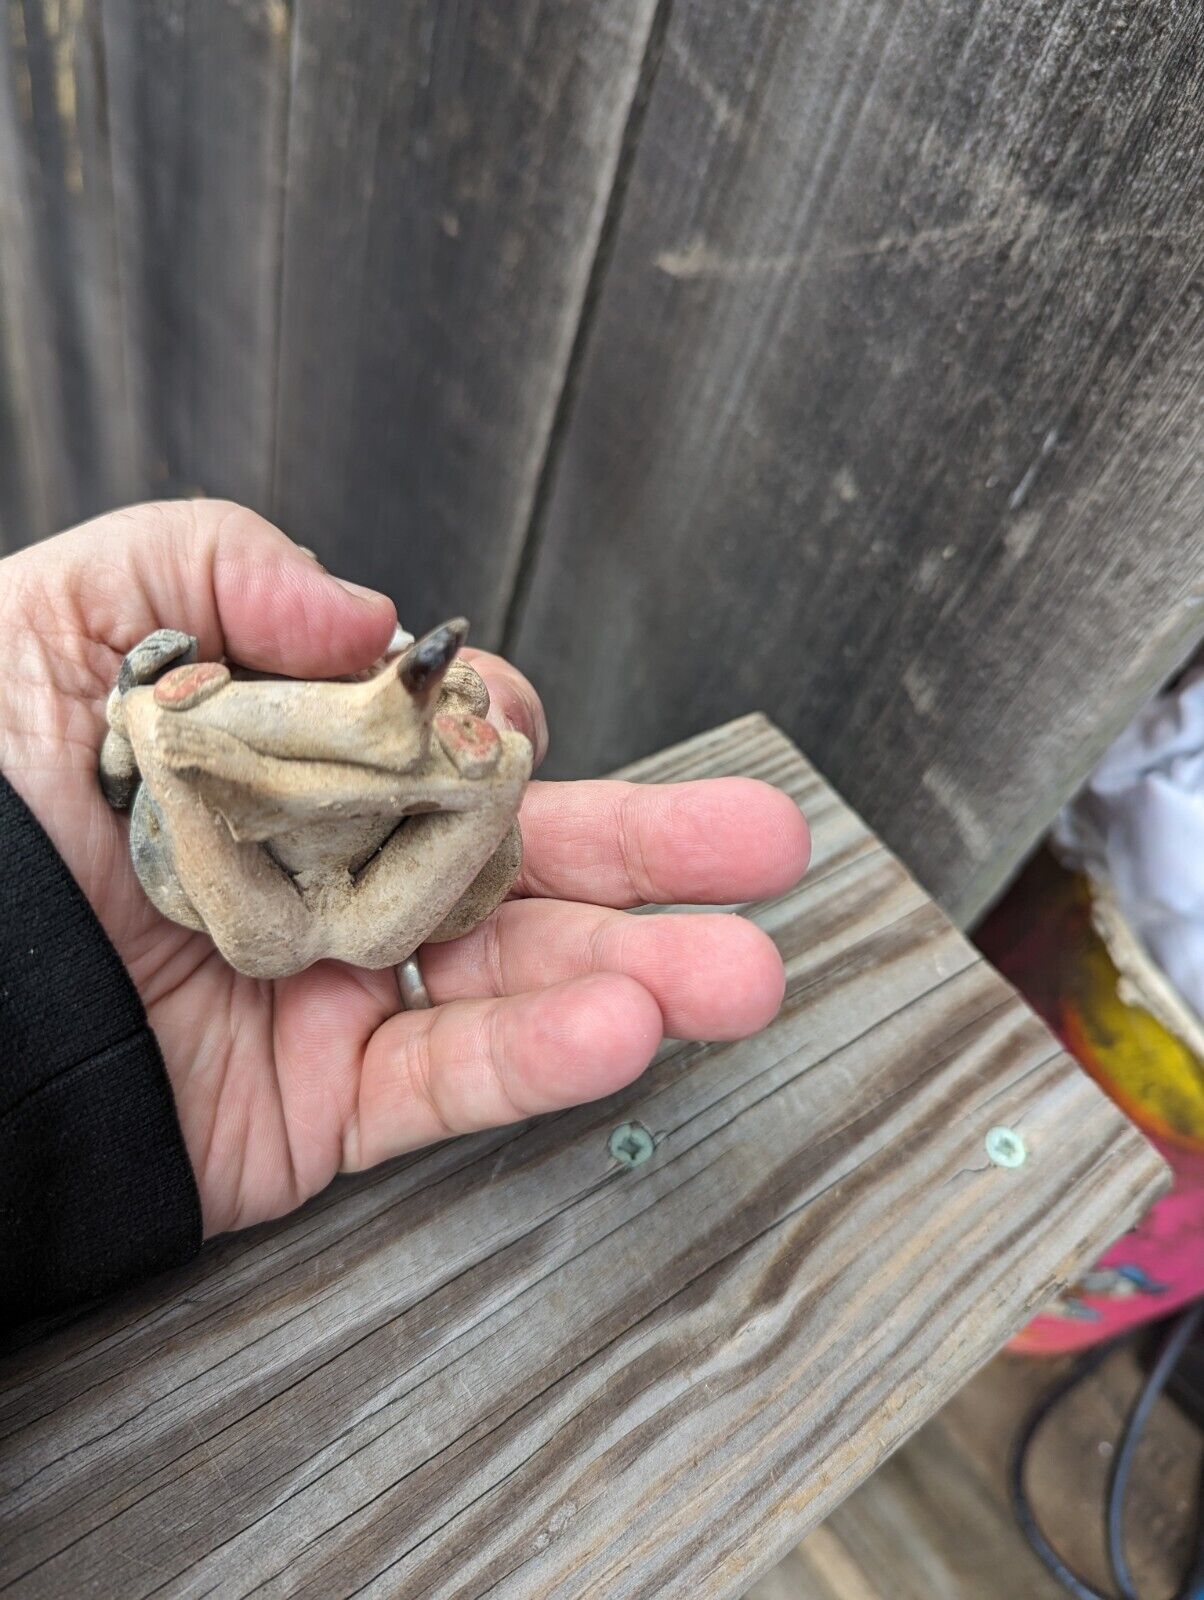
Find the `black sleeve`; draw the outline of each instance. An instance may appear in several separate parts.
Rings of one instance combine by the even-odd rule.
[[[40,826],[7,782],[0,776],[0,1156],[0,1325],[75,1304],[190,1257],[201,1245],[200,1203],[162,1059],[137,992],[81,891]]]

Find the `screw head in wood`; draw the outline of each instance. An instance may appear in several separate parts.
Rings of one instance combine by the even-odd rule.
[[[641,1122],[636,1121],[621,1124],[612,1131],[608,1141],[608,1148],[611,1156],[625,1166],[633,1168],[645,1162],[654,1152],[655,1142],[652,1134]]]
[[[988,1158],[997,1166],[1008,1169],[1015,1169],[1021,1167],[1027,1159],[1027,1148],[1023,1137],[1013,1129],[1005,1126],[995,1126],[990,1129],[986,1135],[984,1143]]]

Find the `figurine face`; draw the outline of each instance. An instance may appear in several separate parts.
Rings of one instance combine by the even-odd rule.
[[[455,659],[467,626],[459,621],[439,627],[366,680],[310,682],[239,675],[220,662],[195,662],[195,640],[165,629],[130,651],[109,704],[110,730],[101,753],[101,783],[114,806],[133,805],[130,853],[151,901],[170,919],[208,932],[231,965],[256,977],[286,976],[328,956],[373,969],[403,962],[424,940],[456,938],[490,913],[511,888],[521,863],[521,841],[515,817],[531,767],[531,744],[519,733],[500,734],[484,720],[489,695],[479,675]]]

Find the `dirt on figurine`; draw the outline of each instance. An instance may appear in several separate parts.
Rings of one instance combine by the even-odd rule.
[[[233,968],[260,979],[288,976],[327,956],[372,969],[400,965],[424,941],[457,938],[490,914],[509,892],[521,866],[521,835],[515,818],[532,765],[531,743],[518,732],[499,733],[484,719],[490,700],[481,677],[456,657],[468,627],[458,619],[440,626],[363,680],[275,680],[197,658],[197,640],[171,629],[149,635],[126,656],[107,705],[109,728],[100,755],[100,780],[107,799],[117,809],[131,808],[130,849],[138,876],[151,901],[172,921],[208,933]]]

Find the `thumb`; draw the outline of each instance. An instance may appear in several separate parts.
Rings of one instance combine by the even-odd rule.
[[[173,627],[197,636],[202,659],[224,654],[244,667],[294,676],[333,676],[365,668],[385,651],[397,622],[394,605],[387,597],[331,576],[307,553],[254,511],[224,501],[193,500],[134,506],[97,519],[56,540],[62,560],[86,562],[88,625],[92,634],[123,653],[155,627]]]

